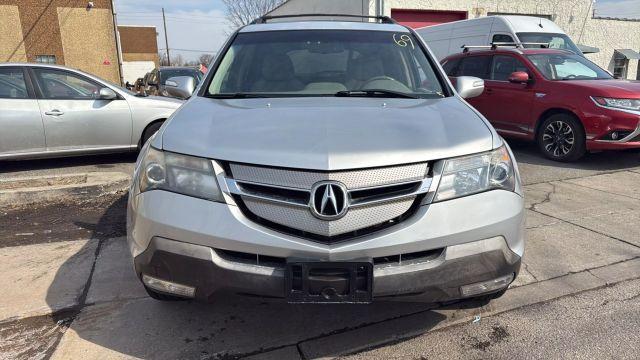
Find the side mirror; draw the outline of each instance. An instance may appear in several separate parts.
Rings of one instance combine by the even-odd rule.
[[[528,73],[522,71],[518,71],[510,74],[508,81],[511,83],[515,83],[524,84],[529,82],[530,80]]]
[[[111,89],[107,87],[104,87],[99,90],[98,99],[101,100],[112,100],[117,99],[117,94]]]
[[[179,76],[167,79],[165,83],[165,89],[167,93],[171,96],[182,99],[188,99],[193,93],[196,87],[195,79],[190,76]]]
[[[476,77],[466,76],[461,76],[456,78],[456,82],[455,86],[456,90],[461,97],[467,99],[471,98],[476,97],[482,94],[484,90],[484,80]]]

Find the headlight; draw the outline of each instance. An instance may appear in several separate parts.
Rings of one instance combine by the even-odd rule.
[[[455,198],[477,193],[493,189],[502,189],[514,191],[515,185],[515,172],[507,147],[503,146],[495,150],[488,152],[474,155],[455,158],[446,160],[440,182],[434,201],[441,201]]]
[[[197,157],[182,155],[169,152],[165,152],[149,147],[145,155],[140,164],[139,170],[139,184],[140,192],[143,192],[155,189],[160,189],[195,197],[214,201],[223,202],[223,197],[219,188],[211,160]]]
[[[597,104],[604,107],[614,108],[627,110],[640,111],[640,99],[628,99],[616,98],[596,97],[592,97],[592,100]]]

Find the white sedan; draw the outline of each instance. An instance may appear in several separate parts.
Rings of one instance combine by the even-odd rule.
[[[176,99],[163,97],[141,96],[86,73],[60,66],[39,64],[0,64],[0,146],[0,160],[67,156],[87,154],[136,151],[159,129],[162,124],[184,101]]]

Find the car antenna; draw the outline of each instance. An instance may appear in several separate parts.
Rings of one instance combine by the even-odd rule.
[[[539,27],[542,28],[543,28],[542,22],[542,18],[540,16],[539,19]]]

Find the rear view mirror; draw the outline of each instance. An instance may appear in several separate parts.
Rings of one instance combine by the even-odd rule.
[[[484,90],[484,81],[480,78],[468,76],[461,76],[456,78],[456,84],[455,86],[456,90],[461,97],[467,99],[471,98],[476,97],[482,94]]]
[[[99,90],[98,99],[103,100],[113,100],[117,98],[117,94],[111,89],[107,87],[104,87]]]
[[[522,71],[518,71],[510,74],[508,81],[512,83],[517,83],[521,84],[528,83],[530,79],[528,73]]]
[[[167,79],[165,83],[165,89],[168,94],[174,97],[182,99],[188,99],[193,93],[196,87],[195,79],[190,76],[178,76]]]

